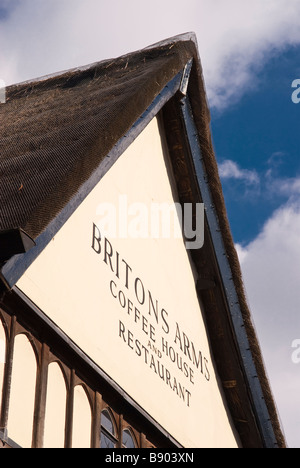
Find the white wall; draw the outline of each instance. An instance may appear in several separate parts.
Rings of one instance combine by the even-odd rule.
[[[99,204],[106,202],[118,206],[119,202],[126,202],[130,212],[128,218],[132,230],[141,229],[142,214],[136,202],[144,203],[150,213],[152,203],[174,202],[172,189],[163,154],[157,120],[154,119],[100,182],[16,285],[26,294],[92,359],[177,440],[187,447],[236,447],[237,443],[230,423],[219,387],[204,323],[195,288],[195,280],[189,258],[182,238],[160,239],[131,239],[111,236],[98,242],[99,232],[104,230],[100,218]],[[149,291],[158,315],[156,319],[153,308],[148,309]]]

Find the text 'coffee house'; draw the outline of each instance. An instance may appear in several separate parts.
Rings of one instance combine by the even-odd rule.
[[[6,88],[6,100],[0,107],[0,447],[11,448],[283,448],[285,444],[246,299],[240,269],[229,226],[210,134],[210,121],[196,39],[190,32],[127,55]]]

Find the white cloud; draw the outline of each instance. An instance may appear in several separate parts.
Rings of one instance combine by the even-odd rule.
[[[265,224],[262,230],[255,240],[247,245],[236,244],[236,248],[242,268],[244,281],[252,314],[261,345],[266,365],[289,445],[293,447],[300,447],[299,425],[300,419],[300,363],[291,361],[294,350],[292,345],[295,340],[300,340],[300,177],[286,177],[280,176],[280,166],[287,154],[282,152],[277,152],[272,154],[268,161],[269,168],[264,172],[249,171],[240,167],[233,161],[227,160],[220,164],[219,169],[221,178],[224,182],[236,179],[241,180],[247,188],[251,183],[260,185],[260,194],[264,200],[277,200],[282,204]]]
[[[24,0],[13,2],[15,8],[9,18],[1,24],[0,37],[0,76],[8,83],[17,82],[126,53],[143,47],[167,37],[193,30],[197,34],[208,94],[211,105],[221,109],[236,101],[240,96],[258,83],[257,72],[271,55],[283,50],[288,45],[300,43],[300,30],[298,24],[300,12],[300,2],[296,0],[254,0],[250,2],[242,2],[238,0],[188,0],[183,4],[178,0],[155,0],[144,2],[137,0],[112,0],[108,2],[101,0]]]
[[[250,169],[241,168],[235,161],[229,160],[225,160],[219,164],[219,174],[221,179],[224,184],[228,181],[235,180],[241,181],[245,187],[245,192],[247,195],[256,194],[256,200],[259,195],[263,197],[262,201],[277,200],[281,203],[284,201],[291,203],[299,199],[300,191],[300,176],[290,177],[283,177],[278,174],[278,169],[282,162],[282,160],[286,155],[282,152],[276,152],[268,159],[269,169],[265,171],[258,172],[254,169],[250,170]],[[240,187],[237,187],[237,196],[241,197]]]
[[[292,342],[296,339],[300,339],[300,203],[293,203],[289,202],[273,214],[272,218],[268,221],[260,235],[246,247],[237,246],[247,292],[252,313],[255,323],[275,396],[290,445],[296,447],[300,446],[299,426],[300,416],[300,365],[292,363]]]
[[[297,18],[300,13],[300,4],[298,0],[254,0],[250,2],[245,2],[238,0],[212,0],[200,2],[204,13],[202,27],[199,32],[200,51],[204,67],[210,104],[220,109],[227,107],[230,103],[234,102],[245,92],[259,84],[257,74],[269,58],[282,51],[285,47],[300,43],[300,31]]]
[[[231,160],[226,160],[219,164],[219,174],[222,179],[238,179],[243,181],[247,184],[259,184],[260,180],[258,175],[255,170],[243,169],[239,167],[237,163]]]
[[[279,167],[284,161],[284,160],[287,156],[287,153],[283,151],[277,151],[273,153],[272,153],[267,162],[270,166],[272,171],[275,168]]]
[[[272,173],[268,170],[266,177],[266,184],[268,192],[272,194],[284,196],[288,198],[296,197],[297,198],[300,194],[300,178],[298,177],[283,178],[273,177]]]
[[[191,18],[195,18],[195,6],[198,0],[188,0],[188,14],[178,13],[182,6],[179,1],[177,5],[171,0],[144,2],[137,0],[112,0],[108,2],[101,0],[31,0],[22,0],[8,20],[1,25],[0,36],[1,47],[0,52],[0,58],[2,78],[8,83],[17,82],[124,54],[144,47],[170,36],[192,29],[195,23]]]
[[[247,256],[248,252],[248,251],[247,247],[245,247],[240,244],[236,244],[235,246],[239,259],[240,263],[242,264],[245,260]]]

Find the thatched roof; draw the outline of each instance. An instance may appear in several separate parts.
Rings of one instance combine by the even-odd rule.
[[[221,233],[222,240],[231,271],[242,317],[272,428],[274,432],[277,446],[284,447],[285,443],[268,381],[245,294],[239,262],[230,230],[216,161],[214,155],[210,132],[210,118],[195,37],[191,34],[167,40],[146,49],[117,58],[28,83],[12,86],[7,89],[7,103],[0,106],[0,231],[17,228],[22,228],[35,239],[46,229],[49,224],[78,192],[109,152],[133,125],[174,76],[183,69],[189,60],[193,58],[193,67],[189,87],[189,97],[192,107],[203,159]],[[244,402],[238,402],[238,393],[232,393],[232,404],[242,408]],[[225,390],[236,392],[228,381],[223,382]]]
[[[71,71],[55,77],[31,83],[12,86],[7,89],[7,103],[0,106],[0,230],[21,227],[33,237],[37,237],[41,232],[76,192],[114,145],[129,129],[173,76],[183,68],[186,62],[195,52],[194,42],[179,42],[172,48],[170,43],[164,46],[135,53],[119,58],[98,63],[83,70]]]

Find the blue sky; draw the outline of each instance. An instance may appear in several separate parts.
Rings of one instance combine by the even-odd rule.
[[[291,345],[295,337],[299,335],[300,325],[299,312],[300,296],[298,292],[300,281],[300,230],[299,219],[300,141],[299,137],[300,105],[292,102],[292,82],[300,76],[299,58],[300,47],[293,45],[278,53],[262,64],[253,86],[249,82],[249,88],[238,101],[224,109],[212,108],[212,130],[215,152],[218,162],[231,229],[240,255],[245,285],[268,371],[288,443],[290,447],[299,447],[300,402],[299,391],[299,365],[291,361]]]
[[[246,90],[244,95],[239,101],[220,113],[219,109],[212,108],[212,131],[216,156],[221,167],[226,167],[226,160],[235,160],[241,172],[237,178],[223,176],[223,187],[230,221],[235,241],[244,244],[249,242],[257,236],[262,229],[265,222],[279,205],[287,201],[288,194],[276,190],[275,182],[284,179],[291,179],[300,174],[299,140],[297,136],[299,132],[300,116],[300,106],[293,103],[291,98],[293,90],[291,85],[295,77],[300,76],[299,47],[291,47],[266,62],[259,74],[254,89]],[[242,174],[245,170],[250,172]]]
[[[238,0],[187,0],[183,3],[179,0],[125,0],[0,0],[0,79],[10,84],[30,79],[124,54],[186,31],[196,31],[212,118],[211,127],[229,218],[241,263],[246,291],[265,360],[267,369],[289,446],[300,447],[300,365],[292,361],[292,342],[300,337],[300,272],[300,149],[299,140],[300,106],[291,101],[293,80],[300,79],[300,0],[253,0],[249,2]]]

